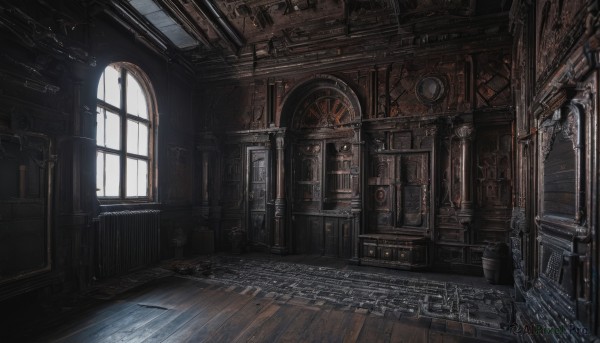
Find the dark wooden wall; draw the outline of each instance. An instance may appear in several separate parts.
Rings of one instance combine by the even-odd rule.
[[[148,208],[162,210],[162,256],[174,256],[173,239],[200,227],[213,232],[218,249],[230,250],[233,228],[242,229],[251,249],[282,253],[315,253],[343,257],[355,263],[366,262],[372,257],[386,266],[386,256],[393,256],[393,267],[422,266],[452,271],[480,273],[483,249],[491,242],[511,242],[517,298],[517,323],[523,327],[537,323],[549,328],[567,327],[562,340],[584,340],[587,334],[598,334],[598,127],[597,118],[600,10],[596,1],[512,1],[510,12],[494,2],[455,0],[438,7],[434,1],[404,2],[392,9],[387,1],[353,1],[348,8],[332,1],[317,7],[330,22],[309,21],[301,31],[295,27],[311,8],[301,8],[296,16],[279,14],[285,29],[270,36],[260,18],[248,32],[249,43],[237,48],[219,46],[231,55],[183,53],[162,49],[100,2],[60,1],[56,3],[5,1],[0,6],[2,49],[0,75],[0,299],[51,285],[57,290],[83,289],[92,282],[94,258],[93,220],[103,211]],[[95,104],[97,81],[105,65],[119,61],[133,62],[147,74],[156,92],[158,112],[156,197],[152,204],[100,204],[95,195]],[[234,27],[243,27],[245,17],[236,15],[224,7]],[[218,42],[217,33],[211,31],[207,40]]]
[[[0,15],[3,24],[0,75],[0,129],[1,135],[0,176],[0,299],[48,285],[53,286],[55,291],[85,288],[91,283],[94,271],[94,220],[101,211],[152,208],[162,210],[162,257],[174,256],[170,237],[180,228],[186,233],[193,225],[193,205],[197,203],[194,176],[196,169],[195,133],[196,119],[194,109],[202,105],[194,99],[194,80],[190,71],[173,59],[168,59],[149,49],[135,33],[122,28],[100,7],[83,5],[77,2],[63,2],[45,5],[37,2],[1,4]],[[97,201],[95,188],[96,124],[96,94],[99,77],[108,64],[120,61],[134,63],[147,74],[155,91],[158,111],[158,134],[155,155],[158,165],[158,172],[152,204],[105,205]],[[24,194],[19,189],[21,167],[27,181]]]
[[[431,36],[435,52],[410,45],[411,56],[402,55],[404,47],[394,45],[388,54],[374,60],[366,53],[363,59],[325,63],[321,66],[309,62],[271,71],[266,76],[244,77],[205,83],[200,79],[199,93],[206,105],[202,110],[214,132],[220,139],[218,159],[211,162],[222,177],[211,189],[219,219],[215,231],[218,247],[228,249],[231,228],[246,229],[251,245],[262,250],[284,250],[289,253],[318,253],[358,260],[363,256],[360,234],[386,233],[424,236],[431,242],[429,267],[481,274],[481,256],[486,245],[492,242],[509,242],[509,224],[513,202],[513,117],[511,83],[512,57],[510,53],[511,41],[507,26],[494,20],[453,26],[454,32],[477,31],[469,44]],[[347,121],[338,125],[320,119],[299,123],[301,114],[310,111],[312,95],[319,89],[331,89],[344,94],[340,99],[348,105],[355,96],[356,104],[350,106],[352,114]],[[253,186],[245,176],[251,169],[249,163],[260,150],[266,155],[265,210],[258,215],[260,230],[255,227],[248,211]],[[349,145],[347,171],[351,185],[347,186],[348,198],[328,194],[328,174],[342,175],[342,171],[329,172],[329,165],[343,160],[341,146]],[[424,181],[412,184],[420,191],[411,194],[410,181],[401,180],[400,169],[412,160],[423,170],[418,173]],[[286,192],[281,201],[285,224],[277,230],[277,175],[281,171]],[[410,195],[425,199],[419,210],[419,219],[409,220],[409,204],[401,199]],[[397,164],[398,174],[377,181],[377,167],[387,163],[392,167]],[[439,83],[440,95],[419,94],[418,88],[429,81]],[[301,176],[303,160],[310,160],[311,177]],[[277,138],[284,142],[283,155],[278,157]],[[386,201],[373,202],[376,196],[389,197]],[[280,235],[284,246],[279,248],[275,235]],[[451,28],[438,23],[439,33]],[[466,172],[461,171],[461,163],[466,157]],[[259,238],[252,232],[266,230]],[[461,189],[465,179],[470,188]],[[466,143],[468,147],[464,156],[462,148]],[[277,169],[280,157],[283,169]],[[494,39],[494,45],[485,42]]]
[[[598,334],[598,240],[597,231],[598,209],[598,166],[597,162],[598,146],[598,76],[597,72],[598,2],[583,1],[540,1],[533,3],[515,0],[511,12],[511,29],[515,38],[513,48],[513,72],[516,119],[515,136],[516,158],[515,206],[512,217],[512,249],[515,262],[515,284],[518,300],[523,302],[517,309],[517,322],[523,327],[530,325],[565,329],[554,339],[562,341],[585,341]]]

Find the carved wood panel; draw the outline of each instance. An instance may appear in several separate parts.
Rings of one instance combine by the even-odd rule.
[[[321,181],[322,159],[322,143],[318,141],[305,141],[297,144],[294,154],[294,180],[293,184],[294,202],[294,208],[301,211],[312,210],[319,210],[321,201]]]
[[[507,124],[500,124],[492,127],[480,127],[477,131],[475,155],[476,178],[475,183],[475,198],[478,209],[478,217],[475,235],[475,243],[484,243],[490,241],[506,241],[509,230],[510,212],[512,205],[512,189],[513,185],[512,168],[512,143],[511,126]]]
[[[248,152],[247,161],[247,175],[248,181],[247,185],[248,231],[247,233],[250,243],[265,246],[269,246],[269,226],[267,222],[267,212],[266,214],[269,186],[268,188],[269,177],[268,172],[269,160],[268,151],[264,149],[249,148]]]
[[[240,209],[242,202],[242,168],[241,151],[240,147],[236,145],[236,146],[227,147],[223,160],[223,168],[224,172],[223,177],[223,193],[221,198],[224,208]]]
[[[376,154],[370,161],[367,195],[368,200],[370,232],[400,232],[402,228],[428,228],[428,218],[429,214],[428,197],[430,184],[429,153],[396,153]]]
[[[355,116],[354,110],[348,98],[333,88],[322,88],[313,92],[301,102],[294,116],[293,125],[293,129],[306,129],[311,128],[313,129],[326,127],[337,126],[353,121]]]
[[[397,210],[397,226],[424,227],[429,226],[427,221],[429,210],[427,205],[429,190],[429,154],[425,153],[415,153],[413,154],[401,154],[399,161],[399,177],[400,181],[399,190],[397,194],[398,198],[396,206]]]
[[[580,164],[581,160],[581,119],[582,113],[579,105],[571,104],[555,111],[552,117],[542,122],[540,129],[540,155],[542,174],[541,184],[542,190],[542,215],[547,216],[555,216],[573,220],[578,224],[583,215],[582,211],[580,193],[582,191],[580,182],[582,169]]]
[[[510,87],[511,69],[511,59],[509,54],[503,53],[489,53],[485,54],[477,55],[476,59],[477,71],[476,99],[478,108],[486,107],[509,106],[511,103],[511,91]]]
[[[558,0],[545,0],[536,4],[536,73],[538,80],[543,77],[555,67],[558,62],[565,54],[571,46],[575,39],[579,39],[579,35],[574,31],[583,29],[582,25],[574,21],[575,16],[585,5],[585,0],[574,0],[570,1]]]
[[[326,192],[325,196],[326,204],[326,209],[332,209],[338,206],[348,206],[352,193],[352,188],[350,176],[350,169],[352,161],[352,147],[351,142],[343,142],[327,143],[326,164]]]

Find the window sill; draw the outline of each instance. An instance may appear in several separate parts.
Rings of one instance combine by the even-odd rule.
[[[154,202],[117,202],[113,203],[109,202],[104,202],[104,204],[101,200],[100,209],[100,213],[107,212],[123,211],[132,210],[142,210],[149,209],[147,210],[154,209],[159,210],[162,204]]]

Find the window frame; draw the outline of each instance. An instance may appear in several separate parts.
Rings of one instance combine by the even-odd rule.
[[[110,63],[103,69],[98,81],[97,87],[103,86],[108,87],[105,82],[102,86],[100,81],[107,68],[112,67],[118,71],[119,75],[118,83],[120,99],[120,103],[118,107],[98,98],[98,87],[96,93],[96,116],[102,110],[112,112],[118,115],[120,126],[119,138],[120,142],[118,149],[101,146],[96,141],[96,161],[99,152],[119,155],[119,180],[118,195],[114,196],[96,195],[101,204],[130,203],[145,203],[154,202],[156,166],[156,157],[155,142],[157,130],[157,119],[154,92],[148,78],[136,65],[125,62]],[[146,196],[127,196],[127,158],[146,161],[147,165]],[[146,125],[148,129],[148,156],[127,152],[127,148],[128,120]],[[128,73],[138,83],[145,97],[147,108],[147,119],[127,112],[127,77]],[[103,187],[106,187],[106,165],[103,169]],[[96,181],[98,177],[98,171],[96,167]]]

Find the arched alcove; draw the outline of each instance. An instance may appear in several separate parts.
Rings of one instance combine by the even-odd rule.
[[[355,247],[360,219],[360,196],[359,189],[361,152],[360,141],[360,125],[362,114],[360,103],[354,91],[343,80],[327,75],[319,75],[297,86],[285,97],[281,111],[281,126],[287,127],[287,143],[288,169],[292,171],[286,174],[288,189],[287,196],[292,214],[289,226],[293,252],[300,253],[314,253],[349,258],[356,255]]]

